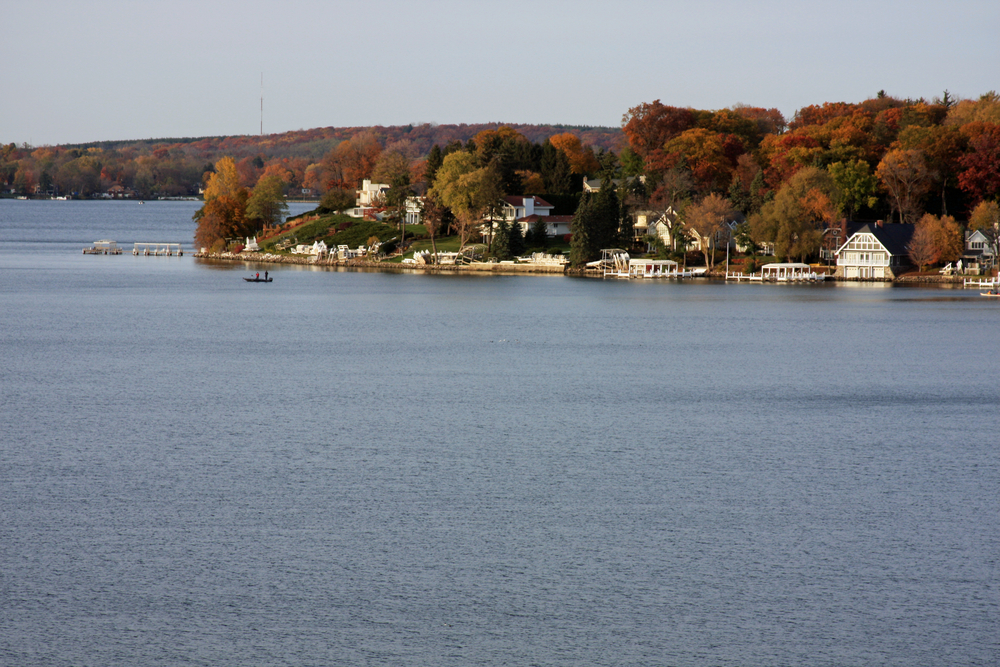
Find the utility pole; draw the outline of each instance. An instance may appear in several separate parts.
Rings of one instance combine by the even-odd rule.
[[[261,83],[260,106],[260,136],[263,137],[263,123],[262,119],[263,115],[263,73],[261,73]]]

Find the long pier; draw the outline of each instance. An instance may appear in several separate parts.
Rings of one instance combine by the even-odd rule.
[[[984,279],[963,279],[963,287],[985,288],[993,288],[1000,287],[1000,276]]]

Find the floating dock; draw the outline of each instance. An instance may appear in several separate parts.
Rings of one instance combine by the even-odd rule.
[[[122,254],[122,250],[115,241],[106,239],[104,240],[95,241],[92,247],[83,249],[83,254],[106,255],[118,255]]]
[[[825,281],[829,276],[825,273],[816,273],[809,264],[801,263],[771,263],[763,266],[760,274],[752,274],[726,273],[726,280],[761,282],[818,282]]]
[[[142,243],[136,242],[134,246],[132,254],[136,256],[140,255],[147,256],[171,256],[175,255],[179,256],[183,255],[182,245],[179,243]]]

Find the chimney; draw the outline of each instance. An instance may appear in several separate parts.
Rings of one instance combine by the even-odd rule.
[[[884,221],[880,219],[876,221],[876,225],[878,228],[882,228],[883,226]]]
[[[530,217],[528,216],[534,215],[534,197],[524,197],[523,200],[525,211],[525,217]]]

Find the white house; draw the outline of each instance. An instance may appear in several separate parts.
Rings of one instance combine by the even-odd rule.
[[[361,189],[356,191],[356,207],[346,212],[349,216],[358,218],[371,217],[378,217],[372,211],[373,203],[387,191],[391,188],[389,184],[373,183],[368,179],[364,179]]]
[[[548,237],[558,236],[570,233],[572,216],[558,215],[551,215],[554,206],[538,196],[505,196],[501,214],[504,222],[520,224],[522,234],[526,233],[538,220],[544,221]],[[488,233],[489,222],[485,222],[484,235]]]
[[[423,208],[423,197],[417,196],[412,196],[407,198],[405,205],[405,224],[421,224],[421,216]]]
[[[907,247],[913,236],[914,224],[884,224],[880,223],[865,225],[852,234],[836,252],[837,262],[836,276],[849,279],[870,280],[891,280],[911,265],[908,255]]]
[[[573,216],[569,215],[552,215],[544,216],[536,214],[520,218],[516,221],[521,227],[522,234],[526,234],[540,219],[545,224],[547,236],[552,237],[562,236],[571,233],[571,225]]]
[[[633,229],[636,240],[646,240],[650,250],[657,237],[667,248],[672,248],[676,231],[680,223],[677,221],[678,215],[671,206],[664,211],[640,211],[636,213]]]
[[[502,212],[505,221],[509,223],[531,216],[536,215],[544,217],[550,216],[554,206],[539,197],[505,196]]]

